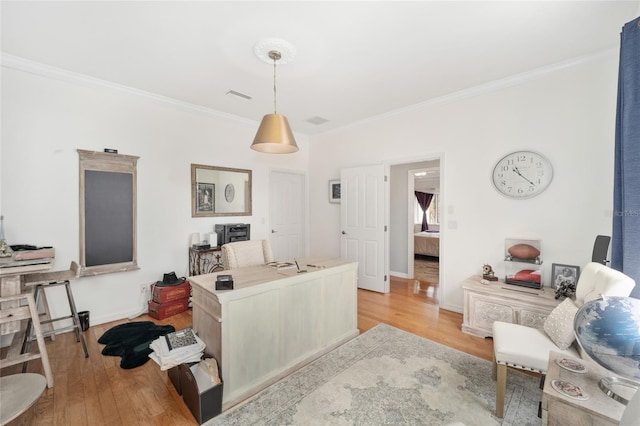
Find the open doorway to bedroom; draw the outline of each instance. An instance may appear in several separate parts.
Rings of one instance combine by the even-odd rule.
[[[394,283],[400,283],[403,288],[396,290],[420,299],[425,303],[438,305],[442,293],[440,288],[443,260],[440,256],[440,238],[439,230],[442,200],[441,187],[441,154],[421,159],[416,159],[410,162],[406,161],[390,164],[389,171],[390,182],[389,191],[389,219],[390,231],[388,236],[389,244],[389,273],[399,279],[391,281],[391,291],[394,291]],[[416,191],[432,194],[427,213],[428,232],[421,232],[423,212],[417,204]],[[431,239],[428,250],[415,247],[416,233]]]
[[[407,180],[408,184],[408,204],[410,229],[409,230],[409,256],[412,257],[413,263],[412,275],[416,291],[423,293],[426,298],[434,303],[438,304],[438,294],[440,278],[440,222],[442,198],[440,188],[440,167],[439,160],[429,162],[428,166],[409,170]],[[411,266],[411,257],[407,265]]]

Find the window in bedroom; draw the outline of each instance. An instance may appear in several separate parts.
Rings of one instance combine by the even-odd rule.
[[[427,219],[429,224],[440,224],[440,207],[439,194],[435,194],[431,202],[427,211]],[[414,224],[422,224],[422,210],[416,199],[414,202]]]

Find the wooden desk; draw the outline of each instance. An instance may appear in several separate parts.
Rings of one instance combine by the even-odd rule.
[[[31,273],[47,271],[52,268],[52,258],[25,260],[16,261],[12,258],[4,258],[0,259],[0,296],[9,296],[16,295],[21,293],[21,276]],[[0,335],[3,335],[19,331],[20,329],[20,321],[1,324]],[[19,302],[5,302],[4,308],[17,307]]]
[[[601,378],[613,374],[590,360],[584,359],[578,360],[587,367],[587,374],[575,373],[560,367],[555,360],[566,356],[556,352],[551,352],[542,398],[542,424],[552,426],[605,426],[618,425],[623,413],[625,406],[609,397],[599,388],[598,383]],[[586,400],[578,400],[563,395],[554,389],[550,383],[554,380],[565,380],[578,386],[591,397]]]
[[[190,277],[193,297],[193,328],[207,345],[206,351],[218,360],[223,382],[223,410],[227,409],[336,347],[358,335],[357,322],[357,263],[339,259],[315,258],[298,260],[300,267],[309,272],[298,274],[296,268],[278,271],[268,266],[249,267]],[[234,290],[215,291],[215,281],[218,274],[231,274],[234,279]],[[309,264],[325,266],[321,269],[305,266]]]

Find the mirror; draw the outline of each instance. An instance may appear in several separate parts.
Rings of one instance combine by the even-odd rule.
[[[252,216],[252,198],[251,194],[252,182],[252,170],[227,168],[195,164],[191,164],[191,173],[192,217],[237,216]]]

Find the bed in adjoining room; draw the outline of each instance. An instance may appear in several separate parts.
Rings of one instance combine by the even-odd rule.
[[[435,230],[430,230],[428,231],[419,232],[414,234],[414,254],[427,256],[434,257],[439,257],[439,231]]]

